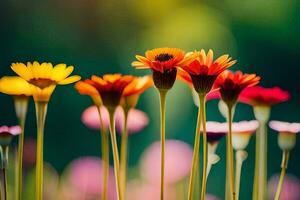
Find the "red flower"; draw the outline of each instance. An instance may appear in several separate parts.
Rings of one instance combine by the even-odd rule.
[[[257,85],[260,81],[260,77],[255,75],[256,74],[244,74],[240,71],[235,72],[235,73],[230,71],[226,71],[220,75],[215,82],[214,88],[220,88],[220,92],[223,102],[234,104],[237,100],[239,95],[245,88]]]
[[[285,91],[278,87],[269,88],[265,88],[261,86],[254,86],[256,87],[251,87],[244,90],[241,94],[239,98],[239,101],[254,106],[260,105],[261,106],[270,106],[287,101],[290,99],[290,94],[286,91]]]

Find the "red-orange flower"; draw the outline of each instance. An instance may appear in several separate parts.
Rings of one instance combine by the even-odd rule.
[[[289,92],[285,91],[278,87],[269,88],[265,88],[261,86],[256,86],[254,87],[250,87],[245,89],[241,94],[239,98],[239,101],[249,104],[253,106],[270,106],[290,100],[290,96]]]
[[[215,60],[214,62],[213,57],[213,51],[210,49],[206,55],[205,51],[202,49],[199,51],[193,52],[186,54],[190,57],[192,54],[195,59],[187,65],[182,66],[181,68],[185,70],[190,76],[195,89],[198,93],[204,93],[204,94],[208,93],[211,89],[215,80],[218,76],[222,72],[236,63],[236,60],[232,60],[232,58],[227,55],[223,55]],[[187,81],[187,80],[183,75],[182,77],[183,79]]]
[[[82,81],[77,82],[75,86],[75,87],[78,91],[81,94],[90,95],[91,97],[95,97],[100,96],[101,99],[104,106],[109,107],[115,107],[119,104],[124,90],[126,86],[130,84],[133,80],[133,76],[127,75],[122,76],[121,74],[107,74],[102,77],[101,77],[94,75],[89,79]]]
[[[234,72],[236,73],[229,71],[225,71],[218,77],[215,83],[215,88],[220,88],[221,99],[222,98],[228,105],[228,103],[232,104],[236,103],[237,100],[239,95],[245,88],[257,85],[260,81],[260,77],[254,74],[244,74],[240,71]]]
[[[164,47],[166,48],[158,48],[146,51],[145,56],[136,55],[137,61],[132,62],[132,66],[138,69],[152,69],[153,73],[153,78],[155,86],[160,89],[170,89],[173,85],[176,79],[177,67],[188,65],[193,59],[193,55],[186,56],[183,50],[176,48],[170,48]]]

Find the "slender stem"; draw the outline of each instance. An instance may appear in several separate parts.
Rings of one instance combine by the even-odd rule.
[[[201,137],[200,133],[201,129],[201,109],[199,105],[198,112],[197,123],[195,133],[194,147],[192,165],[191,172],[190,176],[188,194],[188,200],[192,200],[193,199],[195,180],[197,170],[197,166],[199,162],[199,148]]]
[[[127,153],[128,141],[128,131],[127,124],[128,114],[129,110],[128,109],[124,109],[124,127],[122,132],[121,141],[121,155],[120,172],[120,176],[122,188],[122,195],[125,196],[126,190],[126,184],[127,166],[127,159],[128,151]]]
[[[23,169],[23,155],[24,137],[25,123],[26,119],[28,103],[29,98],[24,96],[16,96],[14,99],[15,105],[15,109],[19,124],[22,130],[21,134],[19,135],[18,144],[18,152],[16,168],[17,175],[16,176],[16,185],[15,183],[16,191],[15,189],[16,194],[16,198],[17,200],[21,200],[22,199],[22,195]]]
[[[4,188],[4,199],[7,200],[8,199],[7,195],[8,197],[7,186],[7,172],[6,168],[3,168],[2,170],[3,176],[3,180],[4,184],[3,182]]]
[[[284,152],[283,150],[283,154],[281,166],[281,172],[278,185],[277,187],[276,194],[274,200],[279,200],[281,192],[284,179],[284,175],[285,176],[288,163],[289,157],[289,151],[285,150]]]
[[[37,148],[36,167],[36,200],[42,200],[43,198],[43,145],[44,129],[45,121],[47,110],[47,102],[36,102],[35,105],[36,109],[37,129]]]
[[[266,188],[267,186],[267,176],[266,172],[267,162],[267,137],[266,122],[260,121],[259,133],[258,137],[259,137],[259,145],[258,168],[258,175],[257,180],[258,178],[257,193],[257,199],[259,200],[263,200],[267,198]]]
[[[100,121],[100,129],[102,153],[102,161],[103,165],[102,176],[102,194],[101,199],[106,200],[107,200],[108,186],[109,168],[109,146],[108,135],[106,131],[106,128],[103,122],[102,115],[100,109],[100,107],[96,107],[98,108],[99,117]]]
[[[165,153],[165,123],[166,105],[166,100],[167,90],[159,90],[160,104],[160,129],[161,135],[160,133],[161,145],[161,176],[160,195],[160,199],[163,200],[164,198],[164,179]]]
[[[121,185],[120,180],[120,176],[119,155],[117,143],[116,137],[115,122],[114,118],[115,114],[115,108],[110,108],[112,109],[107,109],[109,110],[110,120],[110,130],[112,147],[113,153],[114,165],[115,179],[117,190],[117,199],[119,200],[123,200],[123,198],[120,185]]]
[[[228,163],[226,172],[229,174],[226,176],[228,180],[229,190],[229,196],[231,200],[235,200],[234,182],[234,171],[233,162],[234,164],[233,157],[232,138],[232,106],[229,106],[228,104],[228,127],[229,129],[228,134],[226,138],[227,145],[226,146],[227,152],[226,154],[227,158],[226,160]]]
[[[205,200],[206,185],[207,175],[207,170],[208,152],[207,136],[206,131],[206,117],[205,100],[205,95],[199,95],[200,108],[202,111],[202,116],[201,114],[202,119],[203,133],[203,165],[202,178],[201,199],[204,200]]]
[[[256,200],[257,198],[257,194],[258,180],[259,170],[258,165],[260,158],[259,160],[260,153],[259,155],[260,150],[260,146],[259,142],[260,142],[259,138],[259,134],[260,134],[258,130],[257,133],[255,136],[256,140],[255,149],[255,167],[254,176],[253,187],[252,200]]]
[[[236,199],[238,200],[239,198],[240,182],[241,176],[241,172],[243,163],[246,158],[247,157],[247,152],[242,150],[237,150],[236,153],[236,160],[235,177],[235,187]],[[243,155],[245,155],[246,153],[246,156],[243,157]]]

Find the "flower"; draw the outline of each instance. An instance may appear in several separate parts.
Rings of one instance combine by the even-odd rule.
[[[57,84],[64,85],[72,83],[80,80],[80,76],[75,75],[73,76],[69,76],[72,72],[74,68],[73,66],[66,67],[66,64],[59,64],[53,67],[52,63],[47,63],[45,62],[40,64],[36,61],[32,63],[28,62],[27,65],[20,63],[13,63],[11,67],[13,71],[30,84],[31,91],[33,95],[34,100],[38,102],[48,102]]]
[[[193,152],[190,146],[180,141],[176,140],[167,140],[165,148],[165,180],[167,184],[175,183],[181,180],[185,177],[190,173]],[[142,174],[143,178],[145,178],[149,183],[156,184],[160,184],[160,162],[161,164],[160,144],[159,142],[155,142],[144,152],[142,158],[140,167]]]
[[[285,200],[298,200],[300,196],[300,180],[295,176],[291,174],[286,174],[284,180],[280,196],[280,199]],[[279,178],[279,174],[274,174],[270,179],[268,183],[269,197],[270,199],[274,199],[278,184]]]
[[[259,122],[255,120],[250,120],[252,121],[246,121],[234,122],[232,125],[232,144],[234,149],[237,150],[244,150],[247,146],[249,142],[251,135],[256,131],[259,126]]]
[[[62,185],[61,192],[62,199],[82,200],[95,199],[100,198],[102,192],[101,187],[102,181],[102,161],[95,157],[82,157],[75,160],[68,166],[63,175]],[[109,176],[108,199],[112,199],[112,200],[116,199],[116,190],[114,182],[114,175],[113,170],[111,167]]]
[[[75,86],[75,87],[81,95],[82,94],[93,96],[98,96],[100,95],[103,105],[109,108],[113,107],[113,108],[118,106],[120,102],[123,92],[126,86],[130,84],[134,79],[133,76],[128,75],[114,74],[107,74],[102,77],[101,77],[94,75],[90,78],[92,79],[87,79],[83,81],[79,81]]]
[[[296,143],[296,133],[299,133],[300,131],[300,123],[293,123],[278,121],[270,121],[269,124],[270,128],[271,128],[276,131],[279,132],[278,138],[278,142],[279,146],[282,150],[286,150],[288,151],[294,148],[294,147]]]
[[[183,65],[181,68],[187,72],[190,76],[192,80],[193,85],[195,89],[198,93],[204,93],[204,94],[208,93],[211,89],[215,80],[222,72],[236,63],[236,60],[232,60],[232,58],[227,55],[223,55],[214,61],[213,58],[213,51],[210,49],[206,55],[205,51],[202,49],[199,51],[197,51],[186,54],[189,55],[194,55],[195,59],[191,62],[186,65]],[[187,77],[181,75],[184,81],[191,82],[186,79]]]
[[[21,134],[22,131],[20,126],[0,126],[0,145],[3,146],[8,146],[10,143],[13,137],[18,135]]]
[[[227,127],[227,123],[222,123],[211,121],[207,121],[206,123],[207,139],[209,143],[213,144],[218,142],[222,137],[226,135],[228,129]]]
[[[241,94],[238,100],[244,103],[249,104],[253,106],[273,106],[273,105],[287,101],[290,99],[290,94],[286,91],[285,91],[278,87],[269,88],[265,88],[261,86],[257,86],[253,87],[250,87],[245,89]]]
[[[222,100],[226,103],[233,104],[235,104],[237,100],[239,95],[245,88],[257,85],[260,81],[260,77],[255,75],[256,74],[244,74],[240,71],[234,72],[228,70],[223,72],[223,73],[219,75],[215,82],[215,88],[220,88],[220,92]]]
[[[176,48],[170,48],[167,47],[163,48],[158,48],[146,51],[145,56],[136,55],[137,61],[132,62],[132,66],[138,69],[152,69],[153,73],[153,78],[155,86],[159,89],[164,89],[168,90],[172,87],[176,79],[177,67],[185,65],[189,63],[193,58],[193,56],[185,56],[184,51],[180,49]]]
[[[10,95],[15,96],[31,96],[32,94],[30,88],[30,86],[27,81],[17,76],[5,76],[0,79],[0,92]]]
[[[147,115],[143,112],[137,109],[132,109],[129,111],[128,120],[128,132],[132,134],[140,132],[149,122]],[[81,118],[83,123],[88,127],[92,129],[99,130],[100,126],[100,121],[98,111],[96,106],[91,106],[84,111]],[[115,118],[116,124],[116,129],[118,133],[122,133],[124,120],[124,114],[121,107],[116,108]],[[101,116],[103,121],[103,123],[108,130],[109,126],[109,115],[107,110],[104,106],[100,108],[101,112]]]
[[[124,109],[129,109],[135,107],[137,103],[139,97],[141,93],[142,93],[146,90],[153,85],[153,81],[151,77],[152,76],[146,76],[138,77],[134,76],[134,80],[129,84],[126,86],[123,92],[122,97],[123,100],[121,104]]]

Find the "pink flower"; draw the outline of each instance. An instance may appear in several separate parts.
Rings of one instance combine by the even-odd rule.
[[[21,134],[22,130],[21,130],[20,126],[10,126],[12,127],[4,126],[0,126],[0,144],[1,146],[5,146],[9,145],[13,137],[18,135]]]
[[[64,174],[63,178],[61,196],[62,194],[63,199],[77,200],[81,200],[98,199],[101,197],[102,187],[102,161],[95,157],[82,157],[72,162],[69,166]],[[116,199],[116,191],[115,186],[113,169],[111,167],[110,172],[108,186],[108,199]]]
[[[280,197],[281,200],[299,200],[300,194],[300,180],[296,177],[294,175],[286,174],[284,180]],[[275,175],[273,175],[268,183],[268,185],[269,195],[270,199],[274,199],[278,183],[279,179],[279,175],[277,174]]]
[[[233,133],[239,133],[248,134],[255,133],[256,130],[259,126],[259,122],[256,120],[252,120],[250,121],[246,121],[234,122],[232,125],[232,129]]]
[[[279,121],[273,121],[269,122],[269,127],[278,132],[291,133],[296,133],[300,132],[300,123],[291,123]]]
[[[148,125],[149,121],[147,115],[143,112],[137,109],[132,109],[129,111],[128,118],[128,132],[131,133],[135,133],[139,132],[144,129],[144,127]],[[88,127],[95,130],[99,130],[100,125],[100,121],[98,111],[96,106],[91,106],[84,111],[82,115],[82,122]],[[116,123],[116,128],[118,133],[121,133],[123,128],[124,115],[123,111],[121,107],[118,107],[116,111],[115,117]],[[107,110],[105,107],[101,107],[101,111],[102,119],[104,124],[107,129],[109,128],[109,115]]]
[[[177,140],[167,140],[165,148],[165,180],[167,184],[175,183],[181,180],[189,174],[191,167],[192,158],[193,152],[190,146],[187,144]],[[144,152],[143,157],[141,161],[141,171],[142,175],[149,183],[156,184],[160,184],[160,142],[155,142]]]
[[[207,138],[208,142],[212,144],[219,141],[222,137],[226,135],[228,128],[228,127],[227,123],[222,123],[211,121],[207,121],[206,124]]]

